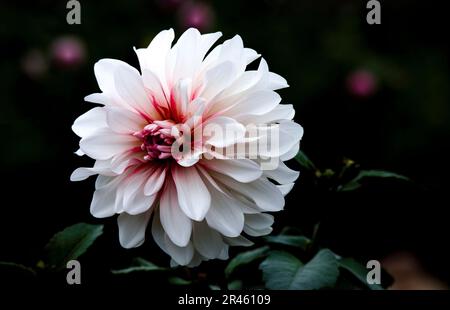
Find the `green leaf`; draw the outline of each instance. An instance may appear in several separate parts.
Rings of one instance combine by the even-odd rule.
[[[10,262],[6,262],[0,261],[0,274],[5,273],[9,273],[20,274],[26,276],[36,276],[36,273],[32,268],[25,266],[21,264]]]
[[[174,285],[178,285],[182,286],[186,285],[190,285],[192,282],[188,280],[182,279],[184,278],[177,277],[173,276],[175,277],[170,277],[168,280],[170,284]]]
[[[306,264],[304,264],[294,256],[286,252],[278,251],[274,251],[261,263],[260,268],[263,272],[263,278],[266,288],[274,290],[309,290],[326,288],[330,288],[334,286],[339,275],[338,263],[334,254],[329,249],[325,249],[318,252],[314,258]]]
[[[228,290],[241,290],[243,285],[242,281],[240,280],[235,280],[231,282],[227,285]]]
[[[269,236],[265,237],[265,240],[270,243],[278,244],[296,247],[303,249],[301,250],[306,250],[309,246],[311,244],[311,240],[308,238],[304,236],[281,235],[280,235],[276,235],[278,236]]]
[[[122,269],[116,270],[114,270],[110,271],[114,274],[126,274],[134,272],[141,272],[156,271],[160,271],[167,270],[167,268],[161,267],[154,264],[142,258],[138,257],[139,258],[134,258],[132,263],[130,267]]]
[[[365,268],[366,267],[355,260],[351,258],[342,258],[338,260],[339,264],[340,267],[348,271],[355,276],[355,277],[369,288],[373,290],[383,290],[383,286],[376,284],[368,284],[367,281],[367,276],[368,270]]]
[[[295,157],[296,161],[303,167],[309,170],[316,170],[316,167],[312,161],[308,158],[304,152],[300,150]]]
[[[391,172],[380,170],[361,170],[357,176],[345,184],[341,185],[338,189],[338,191],[351,191],[361,187],[361,180],[368,177],[375,178],[393,178],[408,181],[410,181],[410,179],[404,176]]]
[[[225,276],[228,278],[237,267],[250,263],[262,257],[266,256],[267,253],[269,249],[268,245],[263,247],[241,253],[239,254],[231,260],[225,269]]]
[[[76,259],[84,253],[103,232],[103,225],[95,225],[83,223],[79,223],[66,228],[62,231],[55,234],[48,243],[45,248],[46,252],[45,267],[55,270],[60,270],[66,267],[68,261]]]
[[[220,286],[213,284],[209,285],[209,287],[210,289],[215,291],[220,290],[221,290]]]

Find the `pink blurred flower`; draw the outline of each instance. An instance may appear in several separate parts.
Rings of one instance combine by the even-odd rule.
[[[351,73],[347,79],[347,87],[349,92],[353,95],[359,97],[368,97],[372,95],[376,92],[377,88],[377,82],[376,78],[372,72],[362,69]]]
[[[65,36],[59,38],[54,41],[51,47],[51,52],[52,58],[58,66],[69,68],[73,68],[78,66],[84,62],[86,54],[84,43],[80,39],[76,37]]]
[[[211,29],[214,23],[215,17],[214,11],[210,5],[203,3],[198,3],[189,1],[184,4],[180,9],[179,13],[179,17],[180,25],[184,28],[188,28],[192,27],[203,31]]]
[[[23,71],[31,78],[38,78],[42,76],[47,72],[48,68],[48,64],[46,59],[44,55],[40,50],[36,49],[32,49],[22,58],[21,65]]]

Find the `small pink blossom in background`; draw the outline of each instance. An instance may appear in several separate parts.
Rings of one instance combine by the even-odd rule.
[[[21,64],[22,69],[26,75],[34,79],[42,77],[46,73],[48,69],[48,64],[46,59],[44,55],[39,49],[33,49],[28,52],[25,55],[22,59]]]
[[[211,6],[205,3],[200,3],[188,1],[180,8],[179,15],[179,20],[182,27],[186,29],[191,27],[196,28],[203,31],[211,29],[214,23],[215,19],[215,15],[213,10]]]
[[[86,56],[86,52],[84,44],[80,39],[76,37],[65,36],[59,38],[55,40],[51,46],[50,52],[53,60],[58,66],[66,68],[75,68],[84,63]]]
[[[363,70],[358,70],[350,74],[347,80],[347,88],[350,93],[355,96],[360,97],[368,97],[372,95],[376,92],[377,88],[377,80],[373,73],[369,71],[361,69]]]

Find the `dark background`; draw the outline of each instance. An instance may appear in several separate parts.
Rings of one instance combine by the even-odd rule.
[[[330,193],[312,186],[312,176],[304,173],[287,199],[286,209],[276,216],[276,230],[286,225],[297,226],[309,235],[314,224],[321,220],[319,236],[322,245],[331,247],[338,253],[364,259],[380,259],[394,251],[407,250],[416,254],[428,270],[445,281],[450,282],[448,244],[449,228],[448,211],[450,113],[447,14],[440,1],[381,1],[382,25],[366,24],[366,1],[335,0],[315,1],[276,0],[270,1],[198,1],[209,8],[212,20],[200,26],[206,31],[222,31],[226,40],[239,33],[245,45],[255,49],[268,61],[270,69],[286,78],[291,87],[281,91],[284,103],[293,103],[296,109],[296,120],[306,129],[301,148],[322,169],[338,167],[343,158],[351,158],[366,169],[384,169],[405,175],[413,179],[413,184],[391,181],[374,181],[353,193]],[[98,90],[93,71],[93,64],[101,58],[116,58],[138,66],[132,47],[145,47],[159,30],[174,27],[178,36],[187,27],[181,1],[81,1],[81,25],[67,25],[65,1],[44,0],[27,3],[9,1],[0,3],[0,65],[0,158],[1,170],[0,259],[35,266],[47,241],[55,232],[80,221],[105,224],[105,233],[82,259],[90,262],[86,282],[95,283],[110,280],[109,269],[123,267],[133,256],[140,255],[165,265],[169,260],[151,241],[134,250],[120,249],[115,219],[97,220],[88,213],[94,180],[71,184],[68,177],[76,167],[92,165],[92,161],[72,154],[78,147],[78,138],[70,129],[75,118],[93,106],[82,101],[85,96]],[[86,53],[75,63],[61,63],[54,51],[55,39],[74,35]],[[358,95],[348,87],[352,74],[363,68],[378,82],[368,94]],[[30,52],[41,55],[37,68],[29,65]],[[200,267],[213,274],[221,271],[209,270],[211,262]],[[65,278],[55,280],[65,284]]]

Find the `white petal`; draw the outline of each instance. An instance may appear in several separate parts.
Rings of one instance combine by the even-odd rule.
[[[265,114],[261,115],[243,115],[237,118],[241,123],[248,124],[252,123],[253,124],[273,123],[282,120],[292,120],[295,114],[295,110],[293,109],[293,105],[279,104],[271,111]]]
[[[123,201],[123,205],[122,210],[132,215],[142,213],[146,211],[152,207],[156,199],[156,195],[148,196],[144,195],[143,187],[141,185],[138,190],[131,191],[131,187],[133,183],[129,183],[130,185],[124,190]],[[117,206],[116,209],[120,210]]]
[[[82,167],[83,168],[78,168],[71,174],[70,179],[72,181],[80,181],[84,180],[90,176],[97,174],[103,174],[112,176],[116,174],[112,172],[110,166],[110,161],[106,160],[97,160],[92,168],[88,168]]]
[[[172,42],[174,38],[174,33],[173,29],[169,29],[160,32],[151,42],[147,48],[143,49],[137,49],[136,52],[139,59],[140,64],[142,73],[146,69],[155,72],[160,78],[164,79],[165,75],[165,66],[167,55],[171,47]]]
[[[101,93],[94,93],[92,94],[87,96],[83,99],[87,102],[96,103],[106,105],[110,103],[110,99],[105,94]]]
[[[262,171],[259,165],[253,161],[248,159],[237,159],[223,160],[214,159],[210,160],[205,160],[201,162],[208,169],[213,170],[231,177],[236,180],[240,182],[247,183],[253,181],[257,179],[262,175]]]
[[[143,70],[142,77],[144,85],[149,92],[151,97],[151,104],[148,109],[149,109],[149,114],[152,119],[160,119],[161,117],[160,112],[162,108],[168,108],[168,97],[169,89],[166,90],[164,84],[157,75],[153,72],[149,70]]]
[[[274,143],[278,142],[278,145],[270,144],[266,147],[258,149],[260,156],[269,157],[281,157],[282,160],[286,160],[285,155],[289,153],[289,156],[295,156],[295,154],[292,155],[292,151],[294,147],[297,148],[299,142],[303,135],[303,128],[298,124],[292,121],[283,121],[278,124],[273,124],[270,126],[258,127],[259,139],[263,141],[272,141],[271,136],[278,137],[278,141],[271,142]]]
[[[162,195],[160,203],[160,215],[161,223],[166,233],[174,244],[181,247],[186,247],[191,237],[192,227],[191,220],[181,211],[179,204],[176,189],[172,182],[169,182],[166,187]]]
[[[193,242],[196,250],[203,256],[209,259],[213,259],[217,258],[220,254],[222,250],[225,245],[220,234],[216,231],[208,227],[208,225],[204,222],[199,223],[197,221],[193,226]]]
[[[209,226],[215,229],[225,236],[230,237],[236,237],[240,235],[243,229],[244,222],[244,218],[242,210],[239,206],[238,201],[230,198],[217,191],[213,190],[213,197],[211,207],[206,215],[206,219]]]
[[[103,177],[102,179],[108,181],[107,185],[97,188],[94,193],[90,208],[90,212],[94,217],[101,218],[112,216],[115,212],[115,202],[117,191],[117,185],[121,182],[121,178],[117,177],[107,178]]]
[[[195,252],[193,257],[189,264],[187,265],[186,266],[190,268],[196,267],[200,265],[203,260],[207,260],[196,252]]]
[[[209,192],[199,175],[195,167],[184,168],[177,166],[172,169],[173,179],[176,187],[180,206],[184,213],[190,218],[197,221],[202,221],[210,207],[211,201],[211,197]]]
[[[80,149],[79,149],[74,153],[78,156],[84,156],[85,155],[83,151]]]
[[[203,130],[203,134],[205,137],[206,143],[216,147],[226,147],[236,143],[244,139],[246,130],[244,126],[233,119],[228,117],[219,116],[211,119],[205,122]]]
[[[199,56],[203,61],[203,59],[206,54],[210,49],[215,42],[222,36],[222,32],[216,32],[214,33],[210,33],[201,35],[200,39],[199,50]]]
[[[114,81],[117,92],[124,102],[128,105],[131,110],[134,110],[144,115],[149,115],[151,103],[145,92],[143,83],[142,78],[137,70],[131,66],[127,65],[128,66],[120,66],[115,69],[114,74]]]
[[[190,241],[186,247],[179,247],[175,245],[165,233],[160,221],[159,211],[156,211],[153,218],[152,227],[152,234],[155,241],[162,250],[166,253],[171,256],[175,263],[179,265],[187,265],[191,263],[196,258],[194,255],[194,250],[193,246]],[[198,263],[198,256],[197,261]]]
[[[260,213],[258,214],[250,214],[245,216],[245,223],[244,232],[251,236],[261,236],[269,234],[272,230],[271,226],[273,225],[274,220],[273,216],[269,214]]]
[[[220,253],[217,257],[219,259],[224,260],[228,260],[229,258],[228,249],[229,251],[229,246],[227,245],[225,245],[222,249]]]
[[[288,83],[287,82],[284,78],[277,74],[272,72],[269,72],[267,75],[267,86],[268,88],[273,90],[277,90],[289,87]]]
[[[159,209],[156,209],[153,216],[152,226],[151,229],[152,235],[156,243],[164,252],[168,254],[165,238],[165,232],[161,224],[160,219]]]
[[[180,265],[184,266],[189,264],[191,261],[193,257],[194,253],[194,248],[191,242],[189,242],[187,246],[183,247],[176,246],[169,238],[166,234],[165,239],[167,251],[174,261]]]
[[[286,121],[280,123],[280,154],[283,155],[289,152],[292,148],[298,144],[302,137],[304,132],[302,126],[292,121]]]
[[[103,129],[97,131],[93,134],[80,140],[80,147],[86,154],[92,158],[101,160],[108,159],[119,153],[122,153],[132,148],[137,145],[138,140],[134,136],[128,135],[123,135],[115,133],[108,129]]]
[[[171,106],[172,112],[176,115],[186,115],[188,108],[188,104],[190,103],[191,93],[192,79],[185,78],[178,81],[173,89],[173,93],[175,104],[174,106]]]
[[[280,161],[277,168],[273,170],[265,170],[264,173],[265,175],[273,180],[274,180],[280,184],[292,183],[293,182],[297,179],[300,173],[287,167],[282,161]]]
[[[147,226],[151,213],[152,212],[147,212],[142,214],[136,215],[132,215],[125,213],[120,214],[118,218],[119,234],[119,240],[122,247],[127,248],[133,248],[142,245],[145,240],[145,234]]]
[[[293,158],[298,154],[300,147],[300,143],[297,143],[293,145],[290,150],[289,150],[285,153],[280,156],[280,160],[285,161],[289,160]]]
[[[221,63],[214,67],[208,70],[205,75],[204,82],[204,87],[199,96],[206,99],[211,99],[222,91],[226,88],[234,81],[235,77],[235,69],[234,65],[230,60],[225,62]]]
[[[130,150],[125,152],[117,154],[113,157],[111,158],[110,167],[111,171],[116,174],[122,174],[128,167],[137,163],[138,163],[138,160],[141,155],[139,153],[132,151],[134,150]]]
[[[281,192],[283,195],[284,196],[285,196],[291,191],[295,184],[293,183],[287,183],[289,184],[277,185],[277,187]]]
[[[114,177],[102,175],[98,175],[95,182],[95,189],[99,189],[102,188],[111,184],[117,184],[114,182],[120,179]]]
[[[228,237],[223,237],[224,241],[228,244],[232,246],[252,246],[254,243],[241,235],[241,236],[236,237],[232,238]]]
[[[256,237],[263,236],[270,234],[272,232],[272,228],[270,227],[265,228],[260,230],[252,228],[248,226],[245,226],[244,228],[244,232],[250,236]]]
[[[145,121],[142,116],[135,112],[119,107],[114,106],[105,108],[106,112],[106,121],[110,129],[118,133],[129,134],[133,134],[134,132],[142,130],[145,125]]]
[[[216,113],[222,111],[223,115],[226,116],[237,117],[237,116],[241,117],[244,115],[262,115],[269,112],[275,108],[280,102],[281,98],[276,92],[268,90],[260,90],[248,94],[242,99],[236,103],[229,103],[227,99],[220,104],[215,104],[214,108],[208,113]]]
[[[72,130],[80,137],[84,137],[93,134],[97,130],[101,128],[105,128],[107,126],[106,119],[106,113],[105,109],[100,107],[96,107],[83,114],[77,118],[72,126]]]
[[[272,215],[264,213],[260,213],[258,214],[249,214],[245,215],[245,225],[246,225],[255,229],[260,230],[265,229],[272,226],[274,222],[274,218]]]
[[[250,95],[245,99],[241,102],[237,104],[235,108],[229,111],[228,113],[244,114],[261,115],[268,112],[272,110],[281,102],[281,98],[276,92],[265,90],[261,90]]]
[[[243,57],[245,60],[245,64],[247,65],[251,63],[261,56],[261,55],[256,52],[255,50],[248,48],[244,48]]]
[[[127,106],[120,97],[117,92],[114,80],[114,73],[117,68],[124,67],[129,67],[129,65],[122,61],[114,59],[100,59],[94,66],[94,70],[95,74],[99,87],[103,92],[101,97],[97,96],[93,99],[99,102],[99,98],[102,104],[109,104]],[[92,97],[88,97],[88,99],[92,99]]]
[[[153,170],[148,178],[146,183],[144,187],[144,191],[145,195],[153,195],[159,192],[162,187],[164,184],[166,177],[166,169],[165,167],[161,167]]]
[[[169,66],[169,71],[171,71],[169,77],[171,77],[173,81],[177,81],[184,78],[193,78],[194,73],[201,63],[202,59],[198,53],[199,49],[200,39],[201,36],[198,30],[193,28],[189,28],[181,35],[177,42],[169,53],[169,62],[173,62]]]
[[[239,183],[227,177],[221,176],[216,176],[216,180],[218,180],[235,191],[254,201],[257,206],[262,209],[268,211],[279,211],[283,209],[284,205],[284,198],[279,190],[276,186],[266,179],[262,178],[252,182],[248,183]]]

